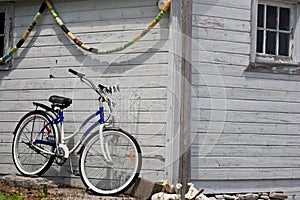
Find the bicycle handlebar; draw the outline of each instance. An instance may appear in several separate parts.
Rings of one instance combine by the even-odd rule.
[[[99,100],[102,99],[102,101],[107,103],[109,107],[109,113],[113,112],[112,111],[112,108],[114,104],[108,95],[108,94],[112,94],[114,92],[118,92],[120,91],[119,86],[106,87],[101,84],[97,85],[99,86],[97,88],[94,83],[92,81],[85,77],[85,74],[81,73],[78,72],[72,69],[67,70],[74,75],[78,76],[82,82],[89,86],[92,89],[100,96]],[[107,121],[109,118],[108,116],[108,118]]]
[[[80,73],[72,69],[69,69],[68,71],[73,74],[79,77],[80,78],[82,78],[86,75],[84,74]]]
[[[76,75],[78,75],[78,72],[72,69],[69,69],[68,71],[73,74]]]
[[[83,82],[89,86],[91,88],[104,99],[104,101],[110,102],[109,101],[111,100],[108,98],[108,94],[112,94],[114,92],[119,92],[120,90],[118,84],[117,86],[107,87],[101,84],[98,85],[98,89],[93,82],[85,77],[85,74],[81,73],[78,72],[72,69],[67,70],[74,75],[78,76],[81,80]]]

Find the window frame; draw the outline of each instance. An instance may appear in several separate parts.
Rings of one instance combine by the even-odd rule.
[[[14,4],[12,3],[4,2],[0,2],[0,12],[4,12],[5,14],[5,18],[4,37],[4,50],[3,48],[4,54],[8,52],[11,48],[13,45],[13,36],[14,18]],[[11,59],[4,63],[1,63],[0,66],[0,70],[8,70],[12,67],[12,63]]]
[[[300,0],[287,0],[279,2],[275,0],[252,0],[251,25],[251,38],[250,63],[246,70],[252,72],[260,72],[290,74],[300,74],[300,38],[299,24],[300,20],[298,20],[300,11]],[[290,31],[291,29],[289,56],[272,55],[264,54],[256,52],[257,40],[257,28],[258,8],[258,4],[266,4],[272,6],[287,8],[290,8]]]
[[[273,57],[278,57],[279,59],[286,60],[291,60],[292,54],[292,48],[293,40],[292,33],[293,29],[292,27],[294,16],[294,9],[293,11],[294,6],[289,4],[285,4],[271,3],[264,1],[259,1],[258,5],[263,5],[264,7],[264,14],[263,19],[264,27],[260,27],[256,26],[256,30],[259,31],[263,31],[263,49],[262,47],[263,52],[262,53],[258,52],[256,52],[258,60],[259,59],[263,59],[268,56]],[[279,47],[280,49],[279,40],[279,34],[282,33],[286,33],[290,35],[289,40],[289,44],[288,55],[279,55]],[[280,30],[279,25],[280,27],[280,19],[279,21],[280,15],[279,8],[285,8],[289,9],[290,12],[289,17],[289,30]],[[267,34],[264,32],[268,31],[275,33],[276,33],[275,54],[268,54],[265,52],[267,48],[266,47]],[[267,7],[270,6],[276,7],[276,15],[277,13],[276,20],[276,24],[277,28],[268,28],[267,25]]]

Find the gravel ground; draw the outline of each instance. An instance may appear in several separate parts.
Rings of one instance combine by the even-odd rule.
[[[121,195],[117,196],[98,196],[90,193],[83,188],[78,188],[74,187],[57,185],[56,187],[53,183],[49,184],[46,184],[42,181],[48,181],[45,179],[40,179],[36,180],[24,177],[16,176],[14,175],[12,176],[3,177],[0,182],[0,189],[1,193],[6,195],[8,197],[12,196],[13,194],[17,194],[25,199],[36,200],[44,199],[51,200],[69,200],[67,199],[78,200],[84,199],[91,200],[99,200],[103,199],[112,200],[116,199],[117,200],[138,200],[138,199],[126,196]],[[35,185],[39,183],[39,186]],[[47,185],[46,187],[43,185]]]

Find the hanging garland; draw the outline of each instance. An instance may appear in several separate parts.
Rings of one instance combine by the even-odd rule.
[[[119,52],[127,48],[132,45],[138,41],[143,37],[161,20],[164,15],[168,10],[171,4],[171,0],[168,0],[160,12],[153,21],[149,24],[147,28],[134,38],[126,43],[116,48],[111,49],[107,50],[98,50],[100,49],[90,47],[82,42],[75,36],[69,30],[64,24],[63,22],[54,8],[50,0],[45,0],[41,5],[39,10],[35,16],[32,23],[28,29],[25,32],[22,37],[14,47],[7,53],[0,58],[0,63],[6,62],[6,61],[10,59],[13,54],[17,52],[20,47],[22,47],[22,46],[32,31],[33,29],[39,21],[42,14],[46,8],[47,7],[58,25],[59,25],[68,37],[78,46],[85,50],[95,54],[107,54],[112,53]]]
[[[17,50],[21,47],[32,31],[36,25],[39,21],[42,14],[46,8],[47,6],[46,2],[43,2],[41,5],[39,10],[35,16],[32,23],[28,29],[25,32],[22,37],[14,47],[7,53],[3,55],[4,56],[0,58],[0,63],[5,62],[15,53],[17,52]]]

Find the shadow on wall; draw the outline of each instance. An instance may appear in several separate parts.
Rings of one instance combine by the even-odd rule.
[[[137,67],[156,56],[157,52],[163,52],[168,56],[168,52],[160,49],[166,45],[167,41],[166,35],[162,35],[168,32],[161,32],[157,29],[152,31],[159,31],[158,38],[166,38],[165,40],[161,40],[153,41],[150,47],[143,48],[139,48],[139,42],[125,51],[125,53],[109,55],[110,57],[103,55],[93,55],[87,52],[84,52],[70,41],[59,27],[55,26],[53,30],[59,42],[64,45],[64,48],[68,51],[63,53],[58,49],[57,56],[48,57],[46,51],[44,56],[49,58],[49,62],[56,64],[49,67],[42,66],[38,67],[35,65],[30,66],[28,62],[29,58],[34,62],[36,62],[34,56],[26,57],[30,53],[31,47],[38,48],[42,51],[45,46],[36,43],[40,34],[43,34],[43,25],[36,27],[35,33],[30,38],[30,39],[24,48],[18,52],[18,57],[15,58],[13,62],[13,66],[9,71],[1,72],[0,75],[0,88],[2,88],[2,80],[24,79],[16,76],[16,71],[27,70],[24,68],[40,68],[44,70],[49,70],[49,76],[57,69],[72,67],[75,66],[68,66],[68,63],[61,64],[59,58],[63,58],[65,54],[71,55],[72,59],[77,61],[76,63],[75,69],[79,67],[84,67],[89,68],[91,74],[105,76],[109,77],[111,74],[122,76]],[[50,179],[58,180],[64,183],[75,184],[81,184],[81,181],[79,181],[72,176],[70,176],[69,160],[62,166],[53,165],[45,175],[50,177]],[[21,90],[16,90],[16,96],[18,103],[22,104],[23,100],[20,96]],[[135,112],[136,116],[130,116],[135,123],[139,123],[139,112]],[[40,23],[41,24],[45,23],[50,16],[42,16]],[[135,102],[135,107],[130,109],[141,110],[140,106],[140,102]],[[72,158],[73,164],[78,165],[78,157],[76,156]],[[50,79],[44,74],[39,77],[41,79]],[[10,137],[9,141],[3,141],[8,144],[13,140]],[[133,34],[131,35],[134,36],[140,32],[140,29]],[[32,88],[29,90],[35,90],[41,88]],[[135,0],[128,1],[133,4]],[[51,18],[54,25],[55,21]],[[59,76],[59,74],[55,74],[54,76]],[[33,87],[38,87],[38,85],[34,85]],[[112,61],[108,59],[112,57]],[[26,77],[24,78],[28,79],[31,77]],[[136,101],[139,101],[138,96]],[[32,107],[27,108],[32,110]],[[89,27],[82,27],[83,29]],[[27,60],[26,63],[22,61]],[[34,77],[39,76],[35,74]],[[125,65],[127,67],[121,67]],[[0,102],[1,100],[1,94],[0,96]],[[134,130],[136,127],[132,127]]]

